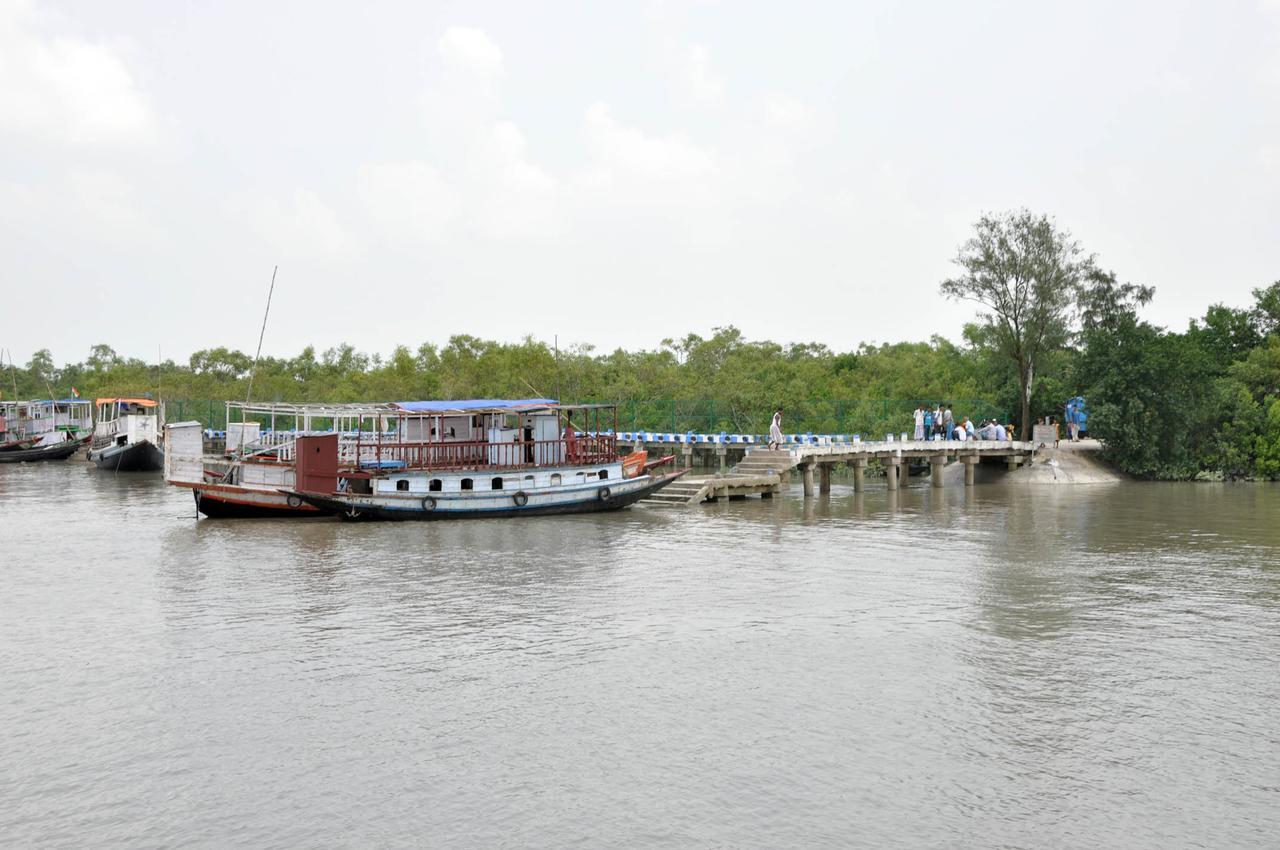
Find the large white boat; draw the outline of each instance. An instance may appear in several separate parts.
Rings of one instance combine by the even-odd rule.
[[[160,471],[163,465],[163,452],[159,427],[159,406],[154,400],[142,398],[100,398],[96,400],[97,416],[90,445],[89,458],[100,468],[116,471]]]
[[[269,432],[259,431],[263,423],[244,422],[239,429],[228,426],[227,441],[240,449],[221,463],[202,455],[200,423],[180,423],[168,427],[166,480],[193,489],[200,511],[209,516],[303,516],[329,512],[350,519],[429,519],[606,511],[623,508],[673,481],[679,474],[653,475],[644,452],[618,457],[612,405],[561,405],[549,399],[402,402],[380,405],[258,407],[259,417],[271,410],[273,421]],[[295,428],[280,432],[278,417],[291,416]]]

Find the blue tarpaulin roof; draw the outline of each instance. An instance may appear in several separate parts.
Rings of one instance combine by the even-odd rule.
[[[412,401],[395,402],[396,406],[407,411],[421,413],[462,413],[480,411],[520,409],[555,406],[559,403],[553,399],[534,398],[530,399],[478,399],[456,400]]]

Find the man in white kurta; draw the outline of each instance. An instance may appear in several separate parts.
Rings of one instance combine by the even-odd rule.
[[[921,441],[925,438],[924,431],[924,409],[923,405],[918,405],[914,413],[914,432],[913,439],[917,441]]]

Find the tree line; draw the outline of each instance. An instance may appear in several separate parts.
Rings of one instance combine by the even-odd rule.
[[[585,344],[558,351],[532,336],[511,343],[458,334],[441,345],[398,346],[388,355],[361,352],[346,343],[319,351],[310,345],[294,357],[263,357],[253,375],[254,401],[336,402],[531,396],[619,403],[622,428],[764,433],[773,410],[782,406],[788,431],[895,433],[909,429],[915,404],[950,402],[958,415],[1016,420],[1024,434],[1033,419],[1061,415],[1065,400],[1083,394],[1089,403],[1089,433],[1104,440],[1106,457],[1128,473],[1149,478],[1280,478],[1280,281],[1254,291],[1254,303],[1242,306],[1215,305],[1181,331],[1154,326],[1140,316],[1154,288],[1121,282],[1050,218],[1023,210],[982,217],[956,256],[958,275],[939,284],[942,296],[974,302],[979,311],[957,342],[936,335],[925,341],[862,345],[842,351],[820,344],[749,340],[734,326],[662,341],[655,349],[599,351]],[[58,365],[48,349],[5,371],[3,397],[65,397],[73,385],[83,397],[150,394],[170,400],[206,400],[206,411],[222,400],[246,398],[253,357],[224,347],[199,350],[184,363],[123,358],[107,344],[97,344],[83,361]]]

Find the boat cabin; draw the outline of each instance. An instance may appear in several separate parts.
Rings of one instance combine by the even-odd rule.
[[[0,435],[7,439],[39,438],[42,444],[50,444],[70,439],[77,439],[91,431],[93,424],[93,403],[87,400],[68,398],[41,400],[0,402]]]
[[[131,445],[142,442],[157,443],[159,430],[159,409],[156,401],[144,398],[99,398],[95,401],[97,419],[93,434],[92,447],[97,450],[110,445]]]
[[[247,484],[275,485],[292,484],[297,438],[337,433],[337,468],[356,490],[371,489],[429,493],[567,486],[620,478],[621,468],[616,445],[616,407],[612,405],[563,405],[549,398],[394,402],[383,404],[228,404],[227,450],[233,469],[227,478]]]

